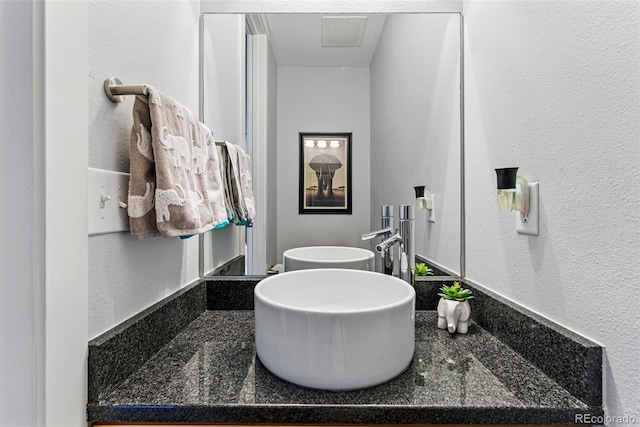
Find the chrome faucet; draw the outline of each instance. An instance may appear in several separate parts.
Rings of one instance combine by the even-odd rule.
[[[399,243],[400,274],[400,278],[411,284],[414,284],[415,254],[414,206],[410,205],[400,205],[399,224],[399,229],[391,236],[376,246],[376,250],[381,254],[386,251],[390,252],[391,248],[395,243]]]
[[[388,239],[393,231],[393,205],[382,205],[381,209],[382,229],[361,235],[362,240],[369,240],[379,236],[381,237],[382,241]],[[383,261],[382,273],[389,275],[393,275],[393,270],[394,266],[393,261],[393,252],[389,249],[387,249],[380,253]]]

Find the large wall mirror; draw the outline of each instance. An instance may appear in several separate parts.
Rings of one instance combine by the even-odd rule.
[[[398,204],[416,204],[414,186],[423,186],[435,196],[432,221],[427,210],[415,210],[416,254],[453,276],[464,275],[464,239],[462,66],[461,13],[293,14],[258,14],[204,13],[202,21],[202,117],[217,138],[231,141],[244,147],[252,157],[254,188],[258,213],[253,229],[232,229],[207,237],[202,248],[206,272],[219,260],[229,259],[246,249],[247,274],[263,275],[268,267],[282,262],[282,253],[289,248],[320,245],[352,246],[373,249],[374,241],[361,241],[361,234],[380,228],[381,205],[394,205],[398,225]],[[352,211],[350,215],[299,215],[299,134],[324,133],[351,133]],[[215,240],[232,243],[220,249]]]

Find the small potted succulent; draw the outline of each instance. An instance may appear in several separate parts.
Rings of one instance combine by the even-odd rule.
[[[468,332],[468,326],[471,310],[468,300],[473,298],[471,290],[460,288],[460,283],[456,281],[450,286],[442,286],[439,294],[440,298],[437,309],[438,317],[438,328],[442,329],[446,329],[451,333],[458,332],[463,334]]]
[[[423,276],[432,275],[434,274],[432,269],[428,267],[425,263],[419,263],[415,265],[415,276]]]

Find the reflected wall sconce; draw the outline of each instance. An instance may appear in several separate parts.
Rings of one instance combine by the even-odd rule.
[[[520,212],[516,217],[516,231],[521,234],[525,234],[538,235],[538,206],[539,184],[538,182],[529,183],[525,178],[517,174],[518,167],[495,169],[497,177],[497,194],[500,207],[502,211],[511,211],[515,210]]]
[[[428,219],[429,222],[435,223],[435,195],[427,190],[425,190],[425,186],[416,186],[414,188],[416,196],[416,204],[418,209],[425,210],[429,210]]]

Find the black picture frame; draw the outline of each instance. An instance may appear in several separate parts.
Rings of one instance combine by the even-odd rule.
[[[299,132],[299,214],[352,214],[352,163],[351,159],[352,147],[352,133]]]

